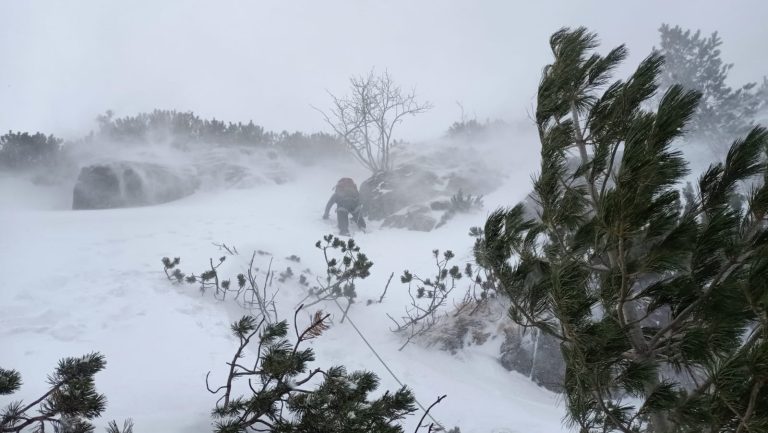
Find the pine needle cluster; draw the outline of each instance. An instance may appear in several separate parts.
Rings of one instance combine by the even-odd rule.
[[[89,421],[100,416],[106,406],[106,397],[95,390],[94,375],[105,368],[106,362],[104,356],[98,353],[91,353],[77,358],[71,357],[60,360],[56,369],[48,378],[49,389],[44,395],[29,403],[15,401],[0,410],[0,432],[21,432],[26,430],[45,431],[47,426],[53,430],[71,433],[89,433],[95,430]],[[21,375],[16,371],[0,369],[0,395],[8,395],[17,391],[22,385]]]

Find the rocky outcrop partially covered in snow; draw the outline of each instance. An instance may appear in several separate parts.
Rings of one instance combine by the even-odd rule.
[[[397,213],[386,217],[382,223],[382,227],[401,228],[416,231],[422,231],[427,232],[432,230],[438,222],[436,218],[432,216],[432,212],[430,208],[422,205],[415,205],[407,208],[403,211]]]
[[[438,324],[428,331],[420,340],[422,344],[439,348],[454,354],[465,348],[473,346],[494,345],[499,349],[491,349],[496,355],[499,362],[505,369],[519,373],[529,378],[538,385],[555,392],[562,392],[565,374],[565,364],[560,348],[559,341],[553,337],[540,333],[535,328],[525,329],[513,322],[507,315],[509,303],[497,298],[481,306],[461,304],[458,309],[442,317]]]
[[[386,173],[377,173],[363,182],[360,186],[360,196],[367,217],[373,220],[382,220],[400,211],[409,206],[425,203],[439,193],[439,178],[435,173],[415,165],[404,165]]]
[[[561,353],[559,340],[532,328],[524,331],[518,326],[514,325],[504,329],[505,338],[500,348],[500,361],[502,366],[509,370],[518,372],[529,377],[534,383],[556,392],[562,392],[565,374],[565,362]]]
[[[86,166],[81,169],[74,188],[72,208],[76,210],[85,209],[102,209],[141,206],[164,203],[182,198],[193,193],[200,183],[193,172],[171,168],[163,165],[141,162],[120,161]]]
[[[395,158],[397,162],[396,168],[387,173],[377,173],[360,184],[360,193],[366,217],[373,221],[382,221],[382,226],[421,231],[429,231],[440,227],[457,213],[474,211],[483,205],[477,198],[497,189],[508,174],[509,166],[503,162],[507,159],[499,151],[505,149],[500,143],[500,136],[486,141],[472,141],[448,139],[399,148]],[[452,199],[461,192],[466,203],[456,203]]]
[[[364,211],[370,220],[382,220],[382,227],[400,228],[417,231],[430,231],[442,225],[457,212],[467,212],[483,206],[481,201],[462,203],[456,201],[477,199],[477,195],[473,196],[462,193],[468,191],[465,187],[470,187],[469,191],[483,190],[491,189],[453,171],[440,175],[438,171],[421,165],[409,164],[400,167],[388,173],[378,173],[363,182],[359,188]]]

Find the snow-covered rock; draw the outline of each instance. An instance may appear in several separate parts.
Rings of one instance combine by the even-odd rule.
[[[367,217],[373,220],[380,220],[392,215],[411,205],[426,203],[439,194],[439,176],[432,172],[414,165],[403,165],[387,173],[377,173],[363,182],[360,186],[360,192],[362,204]]]
[[[509,370],[518,372],[527,376],[536,383],[550,390],[562,393],[565,374],[565,364],[560,347],[560,343],[556,338],[533,329],[529,329],[524,332],[517,326],[511,326],[504,331],[505,339],[500,348],[500,361],[502,366]]]
[[[427,232],[432,230],[438,222],[431,214],[431,209],[422,205],[415,205],[408,208],[404,211],[393,215],[387,216],[382,223],[382,227],[401,228],[416,231],[422,231]]]
[[[164,203],[182,198],[193,193],[200,184],[193,173],[176,170],[162,165],[143,162],[120,161],[108,163],[90,165],[82,168],[74,187],[72,208],[76,210],[87,209],[100,209],[142,206]]]

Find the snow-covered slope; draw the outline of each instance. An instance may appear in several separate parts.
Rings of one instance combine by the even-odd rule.
[[[314,169],[299,175],[294,181],[282,185],[266,184],[250,189],[201,192],[180,201],[152,207],[95,211],[44,210],[38,199],[32,207],[8,206],[10,189],[0,191],[0,253],[0,366],[20,370],[25,384],[14,398],[33,399],[45,389],[45,375],[51,372],[59,358],[99,351],[107,356],[107,369],[97,375],[97,389],[108,396],[108,407],[99,425],[113,419],[134,418],[137,432],[210,432],[209,412],[217,399],[205,390],[204,375],[210,370],[213,383],[223,379],[225,365],[236,345],[229,333],[229,324],[244,313],[235,304],[200,295],[195,286],[171,284],[162,272],[161,256],[181,256],[181,269],[197,272],[205,268],[209,258],[223,255],[212,243],[234,244],[243,255],[230,257],[220,271],[233,276],[246,268],[252,250],[272,252],[275,270],[291,266],[320,273],[324,270],[322,258],[313,244],[334,228],[320,216],[339,172]],[[461,263],[470,259],[471,238],[466,234],[470,226],[482,224],[487,212],[500,205],[510,205],[523,197],[529,183],[530,161],[520,161],[502,188],[485,199],[486,213],[459,216],[431,234],[378,228],[354,237],[374,263],[371,276],[358,284],[359,303],[350,309],[350,317],[422,403],[429,405],[439,394],[448,396],[432,413],[446,427],[460,426],[462,432],[564,432],[561,422],[564,410],[558,396],[534,385],[521,375],[504,370],[497,362],[498,340],[454,354],[411,345],[399,352],[400,339],[389,331],[390,323],[385,314],[401,313],[408,296],[395,277],[383,303],[366,306],[365,300],[378,298],[391,272],[400,275],[403,269],[430,274],[432,249],[453,249]],[[347,323],[339,323],[340,314],[332,304],[321,307],[335,315],[333,327],[312,343],[317,353],[316,366],[346,365],[350,370],[367,369],[380,375],[383,390],[399,387]],[[292,319],[292,309],[306,294],[298,284],[286,282],[277,297],[281,318]],[[267,267],[269,257],[256,255],[257,266]],[[301,257],[300,266],[283,258],[292,254]],[[363,172],[344,172],[362,181]],[[410,432],[418,417],[406,421]]]

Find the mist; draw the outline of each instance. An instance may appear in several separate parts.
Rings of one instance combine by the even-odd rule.
[[[402,86],[415,88],[420,97],[435,104],[432,111],[404,125],[401,138],[414,141],[438,137],[460,115],[459,102],[469,117],[524,121],[534,109],[536,88],[542,67],[550,61],[548,38],[558,27],[583,25],[600,35],[603,51],[625,42],[632,54],[618,75],[630,70],[658,44],[658,27],[664,22],[709,33],[719,31],[724,40],[723,59],[736,65],[729,77],[736,83],[761,80],[767,51],[768,29],[763,25],[768,9],[764,1],[748,1],[729,8],[717,1],[655,1],[617,5],[611,2],[538,2],[534,5],[493,1],[467,2],[423,1],[354,2],[342,1],[259,2],[147,1],[116,2],[90,1],[64,2],[59,1],[4,1],[0,7],[0,50],[5,58],[0,74],[0,130],[39,130],[66,138],[77,138],[92,129],[95,116],[110,108],[120,116],[157,109],[191,110],[204,117],[236,121],[253,121],[271,130],[327,131],[312,105],[323,108],[329,103],[326,92],[343,93],[349,76],[366,73],[372,68],[387,69]]]

